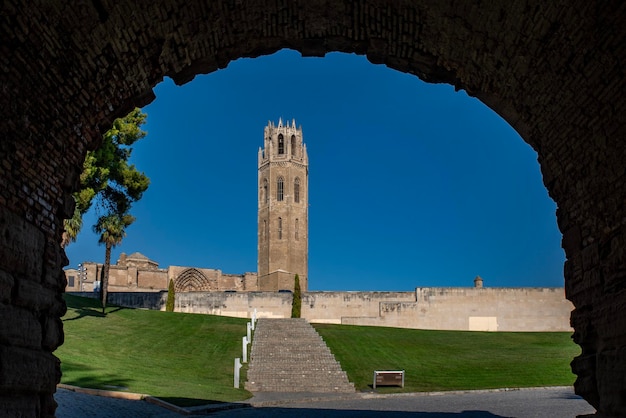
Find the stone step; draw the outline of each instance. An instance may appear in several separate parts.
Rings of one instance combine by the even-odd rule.
[[[245,387],[251,391],[293,392],[354,392],[354,385],[350,383],[345,373],[315,329],[304,319],[259,319],[257,323],[250,353],[250,360]]]

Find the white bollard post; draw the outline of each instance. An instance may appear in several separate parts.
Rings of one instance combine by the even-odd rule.
[[[240,369],[242,366],[240,360],[240,358],[235,358],[234,367],[234,388],[239,388],[240,373]]]
[[[256,316],[256,308],[255,308],[252,315],[252,322],[251,320],[252,326],[252,327],[253,332],[255,328]]]
[[[247,349],[248,341],[246,336],[242,337],[242,355],[243,363],[247,363]]]
[[[247,324],[247,338],[250,343],[251,340],[251,324],[249,321]]]

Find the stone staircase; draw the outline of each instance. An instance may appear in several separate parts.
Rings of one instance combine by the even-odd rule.
[[[245,388],[250,391],[257,392],[289,392],[340,393],[355,392],[354,385],[348,381],[347,376],[322,339],[312,326],[304,319],[259,319],[256,325],[251,351],[251,355]]]

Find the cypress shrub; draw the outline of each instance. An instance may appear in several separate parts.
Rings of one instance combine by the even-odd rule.
[[[301,318],[301,292],[298,273],[295,276],[294,293],[293,291],[292,307],[291,318]]]
[[[168,289],[167,299],[166,306],[166,311],[168,312],[172,312],[174,311],[175,303],[175,296],[174,283],[172,279],[170,279]]]

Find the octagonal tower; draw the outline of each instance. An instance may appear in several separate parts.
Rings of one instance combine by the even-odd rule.
[[[298,274],[302,291],[308,290],[308,158],[301,127],[297,128],[295,121],[284,124],[280,118],[277,126],[270,121],[264,130],[264,147],[259,149],[258,158],[258,280],[260,291],[275,291],[283,289],[294,290],[294,276]]]

